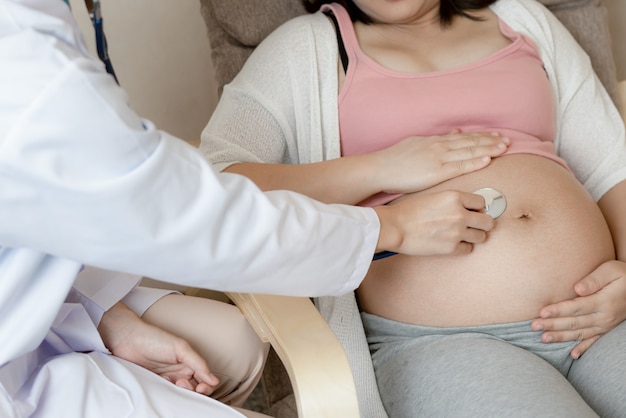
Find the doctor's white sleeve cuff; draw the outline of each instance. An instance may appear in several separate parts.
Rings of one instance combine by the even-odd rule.
[[[65,301],[69,303],[78,303],[82,304],[89,315],[94,324],[98,325],[104,313],[121,300],[137,286],[141,280],[141,276],[137,275],[116,272],[93,267],[87,266],[77,277],[73,287]]]

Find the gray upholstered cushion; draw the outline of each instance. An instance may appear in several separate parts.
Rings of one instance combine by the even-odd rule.
[[[291,18],[306,12],[300,0],[200,0],[202,15],[205,21],[212,50],[212,57],[218,89],[220,95],[224,84],[232,80],[254,48],[272,31],[281,24]]]
[[[306,13],[301,1],[253,0],[214,0],[213,5],[215,17],[226,33],[244,45],[252,47],[256,46],[272,31],[281,24],[296,15]]]

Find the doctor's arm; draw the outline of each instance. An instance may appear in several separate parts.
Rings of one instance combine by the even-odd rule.
[[[305,295],[340,294],[354,289],[365,274],[378,240],[379,224],[377,216],[370,210],[323,205],[295,194],[283,192],[263,193],[244,177],[216,173],[195,148],[157,129],[148,121],[140,119],[129,107],[126,95],[100,67],[87,59],[79,57],[57,69],[34,67],[33,72],[41,70],[39,88],[33,90],[27,82],[15,88],[34,92],[16,108],[8,130],[12,133],[2,139],[0,158],[2,189],[0,237],[5,246],[28,248],[105,269],[126,272],[191,286],[223,290]],[[346,248],[344,258],[333,257],[330,248]],[[326,279],[320,279],[319,265],[327,269]]]

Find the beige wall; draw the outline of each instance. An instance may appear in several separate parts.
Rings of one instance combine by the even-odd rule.
[[[149,0],[102,0],[102,7],[110,54],[118,79],[129,95],[131,105],[140,115],[153,121],[161,128],[186,140],[197,139],[216,104],[215,82],[213,78],[210,50],[204,23],[200,15],[200,6],[198,0],[167,0],[163,1]],[[71,0],[73,12],[80,24],[88,43],[94,52],[93,31],[82,0]]]

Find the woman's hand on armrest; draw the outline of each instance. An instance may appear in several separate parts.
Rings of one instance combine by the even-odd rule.
[[[490,163],[491,159],[501,155],[507,150],[510,140],[494,132],[487,132],[465,133],[456,130],[449,135],[424,137],[409,137],[388,148],[372,153],[371,157],[374,162],[370,163],[372,176],[371,183],[379,185],[380,191],[392,194],[399,193],[409,193],[425,190],[447,180],[484,168]]]

